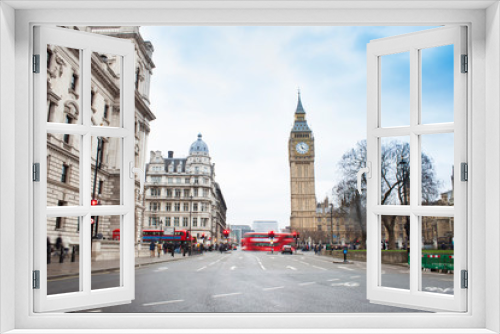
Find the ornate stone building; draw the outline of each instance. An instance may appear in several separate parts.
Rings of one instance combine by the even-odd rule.
[[[222,232],[226,227],[226,204],[219,185],[215,181],[215,164],[212,164],[207,144],[203,141],[200,133],[197,140],[191,145],[187,158],[174,158],[174,152],[169,151],[167,158],[163,157],[161,151],[151,152],[150,161],[147,165],[146,170],[145,198],[146,214],[143,229],[160,229],[170,233],[176,229],[191,230],[193,237],[201,238],[204,234],[206,243],[215,243],[221,240]]]
[[[47,50],[47,74],[48,78],[47,111],[47,121],[51,122],[77,124],[81,123],[80,77],[81,73],[79,51],[51,44]],[[143,169],[145,164],[145,151],[150,128],[148,123],[156,119],[149,106],[149,88],[152,71],[155,66],[152,59],[154,49],[151,43],[143,40],[138,27],[67,27],[67,28],[132,40],[135,45],[136,53],[135,112],[136,135],[135,140],[135,166]],[[47,206],[76,205],[91,199],[80,199],[80,136],[63,134],[47,134]],[[121,58],[111,54],[101,54],[94,52],[91,57],[91,94],[92,124],[96,126],[117,126],[121,123],[120,110],[120,92]],[[116,138],[93,137],[91,141],[91,186],[93,199],[102,205],[112,205],[119,204],[120,194],[120,176],[125,177],[121,169],[121,141]],[[52,242],[60,235],[68,245],[76,245],[79,241],[79,223],[77,218],[59,218],[48,218],[47,233]],[[112,238],[112,231],[119,228],[119,216],[93,217],[93,236],[106,239]],[[144,210],[143,199],[136,195],[136,223],[138,230],[143,223]],[[137,179],[136,191],[138,194],[139,184]]]
[[[299,92],[294,124],[290,134],[288,148],[289,154],[291,190],[291,211],[290,226],[292,230],[302,232],[302,234],[315,231],[317,229],[316,220],[316,207],[315,186],[314,163],[315,154],[314,145],[314,137],[312,132],[307,123],[305,110],[303,108]]]

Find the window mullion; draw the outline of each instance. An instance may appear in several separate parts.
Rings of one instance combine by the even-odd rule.
[[[90,99],[91,83],[91,51],[87,48],[82,51],[82,91],[82,125],[87,128],[87,133],[83,135],[81,155],[81,170],[80,175],[81,179],[82,199],[82,205],[87,213],[83,218],[81,229],[82,233],[82,250],[81,254],[83,258],[81,262],[81,277],[83,287],[82,291],[89,294],[91,290],[91,217],[90,213],[91,185],[91,136],[90,132],[91,120],[91,103]]]
[[[420,142],[419,137],[415,132],[420,120],[420,69],[419,50],[415,48],[410,48],[410,126],[411,130],[410,137],[410,206],[411,210],[410,217],[410,258],[416,260],[410,261],[410,290],[412,294],[418,292],[420,264],[419,243],[419,218],[414,212],[416,208],[420,205],[420,197],[421,193],[420,186]]]

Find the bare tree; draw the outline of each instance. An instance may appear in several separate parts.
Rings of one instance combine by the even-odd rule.
[[[366,177],[364,173],[361,180],[362,194],[357,193],[357,171],[366,166],[366,141],[361,141],[356,144],[356,147],[344,153],[338,165],[343,179],[334,187],[338,207],[353,219],[361,231],[361,247],[366,248]],[[381,205],[410,205],[410,146],[408,142],[393,141],[381,146]],[[429,203],[435,200],[438,195],[439,182],[437,180],[432,159],[422,152],[422,202]],[[396,249],[395,225],[397,221],[396,216],[382,216],[382,223],[386,229],[389,249]],[[409,217],[404,217],[404,226],[408,239],[410,235]]]

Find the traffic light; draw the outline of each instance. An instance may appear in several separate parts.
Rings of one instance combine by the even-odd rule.
[[[224,229],[223,234],[227,239],[230,233],[230,231],[229,230],[225,230]]]
[[[94,199],[92,199],[91,202],[91,206],[95,206],[98,205],[98,200]]]
[[[203,233],[201,237],[203,240],[205,238],[205,234]]]
[[[269,231],[268,233],[268,237],[272,239],[273,239],[275,235],[274,231]]]
[[[293,236],[293,238],[297,239],[298,238],[298,234],[295,230],[292,234]]]

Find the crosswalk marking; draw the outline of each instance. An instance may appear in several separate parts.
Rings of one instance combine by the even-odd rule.
[[[199,271],[200,271],[207,268],[207,266],[203,266],[205,267],[202,267],[196,270]]]
[[[313,265],[312,267],[323,270],[327,270],[327,269],[322,267],[316,266]]]
[[[288,266],[285,268],[293,270],[297,270],[297,269],[291,266]]]
[[[281,289],[285,287],[283,286],[279,286],[277,287],[263,288],[264,291],[268,291],[272,290]]]

